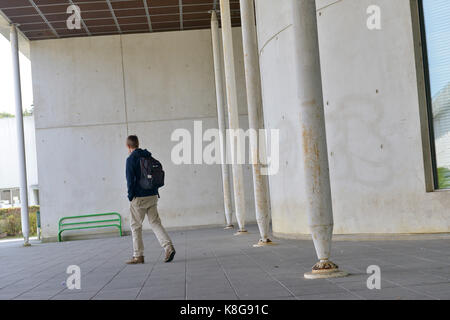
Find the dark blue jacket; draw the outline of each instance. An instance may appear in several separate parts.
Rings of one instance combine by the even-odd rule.
[[[126,161],[126,175],[128,191],[128,197],[129,201],[132,201],[134,197],[143,197],[155,195],[158,195],[158,189],[149,189],[151,190],[142,189],[139,184],[139,180],[141,175],[140,162],[140,158],[144,157],[147,158],[151,156],[151,154],[149,151],[138,148],[132,152],[129,156]]]

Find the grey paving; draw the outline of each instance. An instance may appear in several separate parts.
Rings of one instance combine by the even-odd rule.
[[[256,226],[250,226],[248,235],[233,236],[233,231],[217,228],[170,232],[178,253],[174,261],[168,264],[163,263],[161,250],[153,234],[149,232],[144,234],[146,263],[142,265],[125,265],[124,261],[131,256],[131,240],[130,236],[87,240],[70,241],[61,243],[40,243],[35,241],[31,247],[22,247],[20,242],[0,243],[0,299],[51,299],[55,300],[102,299],[156,299],[188,299],[211,300],[218,299],[237,300],[241,299],[258,300],[271,299],[302,300],[317,299],[322,300],[337,299],[341,300],[390,299],[394,300],[409,299],[450,299],[450,240],[392,241],[336,241],[333,245],[333,260],[351,275],[345,278],[318,280],[305,280],[302,273],[310,270],[316,259],[312,242],[276,239],[277,245],[263,248],[252,248],[258,237]],[[81,290],[68,290],[65,284],[67,278],[66,269],[69,265],[78,265],[81,269]],[[366,272],[368,265],[378,265],[381,269],[381,290],[368,290],[366,283],[369,276]]]

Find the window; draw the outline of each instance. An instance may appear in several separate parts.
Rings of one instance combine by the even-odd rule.
[[[41,204],[40,203],[39,194],[39,189],[33,189],[34,197],[36,206],[37,205]]]
[[[10,204],[11,202],[11,191],[9,190],[1,190],[1,196],[0,200],[3,201],[7,202],[7,204]]]
[[[424,61],[427,86],[428,108],[430,133],[434,175],[435,179],[434,184],[436,189],[450,189],[450,0],[421,0],[422,40],[424,47]]]
[[[14,189],[12,189],[12,197],[13,203],[17,203],[16,202],[20,203],[20,189],[18,188]]]
[[[12,189],[4,189],[0,190],[0,208],[1,206],[2,205],[11,205],[20,204],[20,190],[19,188],[16,188]]]

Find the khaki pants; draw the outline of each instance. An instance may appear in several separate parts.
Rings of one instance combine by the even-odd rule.
[[[165,248],[172,244],[171,240],[161,223],[157,209],[158,196],[141,197],[136,197],[132,200],[130,205],[131,219],[131,226],[133,242],[133,256],[136,257],[143,256],[144,248],[142,237],[142,224],[145,217],[147,215],[148,220],[152,229],[156,236],[161,246]]]

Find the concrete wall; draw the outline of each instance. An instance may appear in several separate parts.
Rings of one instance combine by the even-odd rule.
[[[0,189],[19,188],[19,172],[17,146],[16,119],[14,118],[4,118],[0,120],[0,151],[2,155],[0,158]],[[33,116],[28,116],[23,118],[24,122],[25,145],[26,153],[27,175],[27,186],[38,185],[38,177],[36,155],[35,128]],[[29,197],[30,205],[37,203],[32,191],[29,187]]]
[[[447,192],[426,192],[420,127],[418,90],[416,75],[410,0],[391,1],[387,0],[317,0],[320,49],[331,182],[335,225],[334,232],[338,234],[365,233],[421,233],[450,231],[450,198]],[[290,11],[291,0],[281,0],[276,3],[271,1],[256,1],[265,117],[266,128],[280,128],[280,173],[270,178],[273,225],[274,232],[279,235],[293,237],[309,232],[306,224],[301,167],[301,142],[296,94],[296,83],[293,65],[294,37]],[[380,5],[382,14],[382,31],[369,31],[366,25],[367,17],[366,10],[371,4]]]
[[[202,120],[204,130],[217,127],[216,106],[210,30],[176,32],[37,41],[31,43],[31,55],[35,102],[38,162],[41,191],[41,213],[44,237],[55,237],[57,230],[57,221],[61,216],[114,211],[121,213],[125,230],[129,230],[129,205],[126,196],[125,165],[127,154],[125,139],[128,134],[137,134],[140,138],[142,147],[147,148],[163,163],[166,173],[166,186],[162,189],[159,208],[163,224],[168,227],[182,227],[224,224],[222,185],[219,165],[174,165],[170,158],[172,147],[177,143],[169,140],[174,129],[185,128],[193,133],[193,121]],[[245,87],[240,29],[234,29],[239,95],[239,105],[241,125],[247,127]],[[254,221],[253,196],[250,167],[246,166],[245,172],[248,221]],[[149,228],[146,221],[144,228]]]

